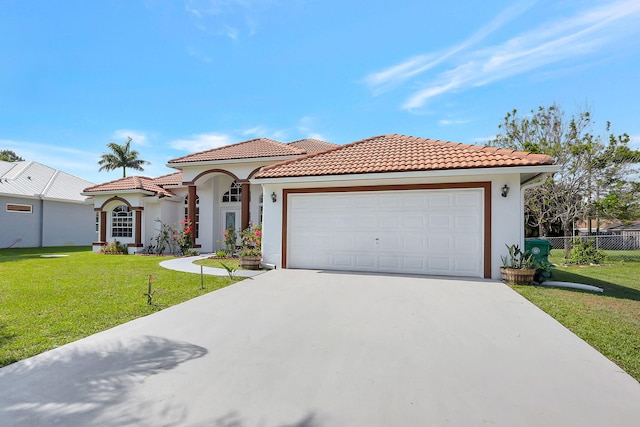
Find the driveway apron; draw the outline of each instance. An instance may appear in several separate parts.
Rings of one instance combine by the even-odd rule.
[[[356,274],[298,270],[276,270],[0,369],[0,425],[135,426],[310,427],[341,426],[637,426],[640,419],[640,384],[564,327],[502,283],[492,281]]]

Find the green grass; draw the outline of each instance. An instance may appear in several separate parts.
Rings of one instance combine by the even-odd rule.
[[[559,266],[554,269],[554,280],[595,285],[604,289],[602,294],[576,290],[543,287],[513,286],[515,290],[531,301],[617,364],[640,382],[640,251],[606,251],[607,259],[602,266]],[[549,261],[562,264],[562,251],[553,251]]]
[[[207,258],[209,259],[198,260],[194,262],[194,264],[201,265],[208,267],[219,268],[224,268],[222,264],[223,264],[230,268],[239,269],[239,259],[227,259]]]
[[[88,247],[63,247],[53,248],[0,249],[0,367],[107,329],[226,286],[230,283],[228,277],[204,276],[204,290],[200,289],[200,275],[168,270],[159,266],[159,262],[172,257],[94,254]],[[146,295],[149,275],[153,276],[153,306],[147,305]],[[47,254],[65,254],[69,256],[58,258],[42,258]]]

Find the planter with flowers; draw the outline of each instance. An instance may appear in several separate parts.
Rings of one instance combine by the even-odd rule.
[[[260,225],[251,225],[244,230],[240,232],[241,242],[241,247],[239,253],[239,267],[247,269],[260,269],[262,255],[261,250],[261,245],[262,233]]]
[[[529,285],[533,284],[537,266],[533,254],[527,254],[520,249],[517,245],[507,245],[509,256],[501,256],[503,265],[500,270],[501,272],[501,279],[506,282],[521,285]]]

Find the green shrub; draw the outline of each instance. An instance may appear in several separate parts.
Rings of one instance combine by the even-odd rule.
[[[215,252],[215,256],[219,258],[226,258],[227,256],[227,252],[224,250],[216,250]]]
[[[122,243],[117,240],[114,240],[114,241],[103,246],[100,252],[106,254],[128,254],[128,250],[127,246],[122,244]]]
[[[578,239],[574,239],[573,246],[569,254],[568,262],[571,264],[600,264],[606,257],[603,251],[596,249],[594,239],[590,239],[584,242],[583,242]]]

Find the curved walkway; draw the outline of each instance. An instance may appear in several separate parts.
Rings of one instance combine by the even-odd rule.
[[[226,276],[229,274],[225,269],[202,266],[194,264],[192,263],[195,261],[209,258],[211,255],[204,254],[204,255],[177,258],[160,262],[160,266],[172,270],[198,274],[202,273],[207,275],[222,276]],[[251,277],[256,276],[265,272],[265,270],[236,270],[235,275],[238,277]]]

